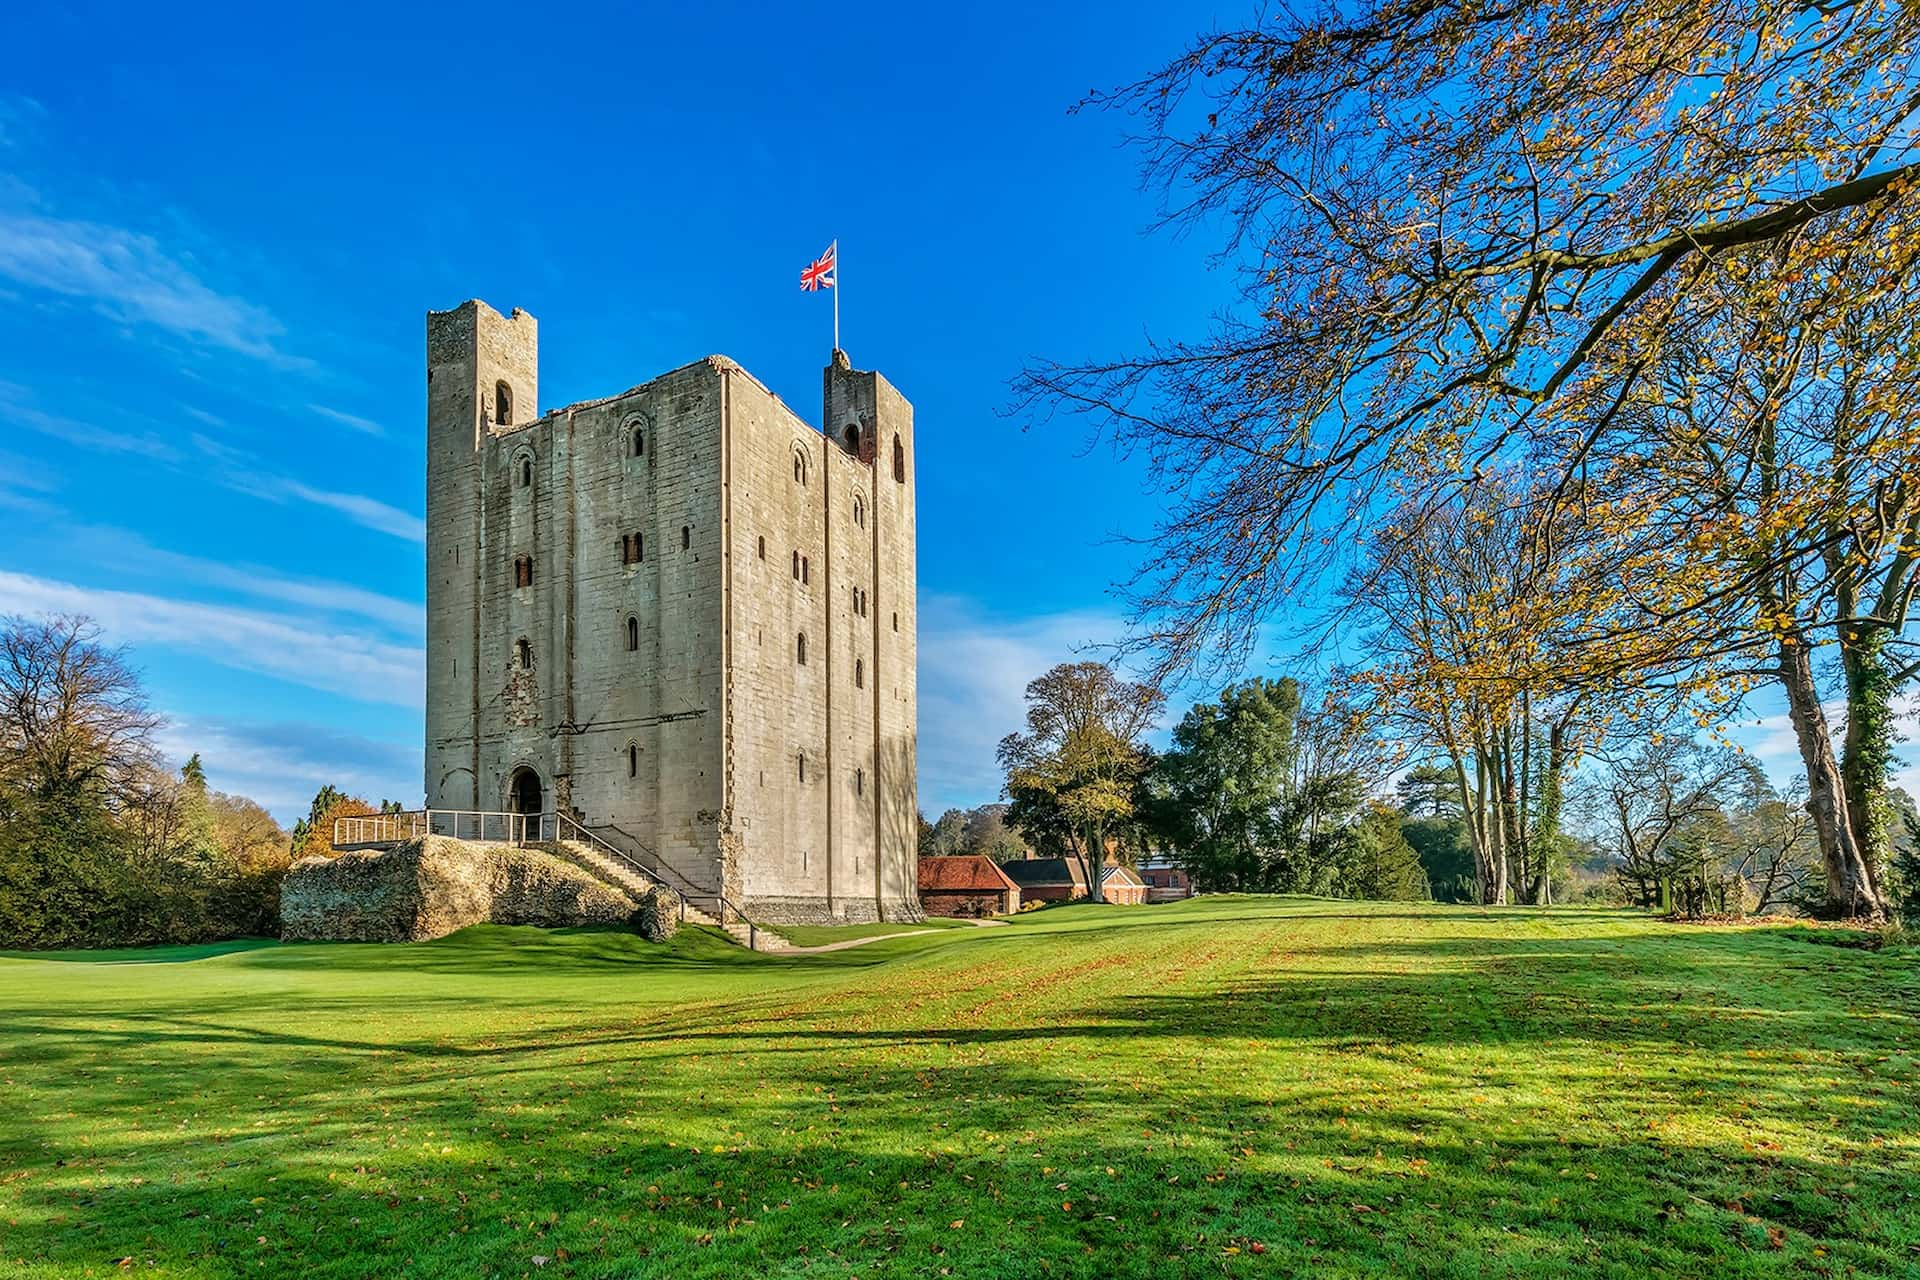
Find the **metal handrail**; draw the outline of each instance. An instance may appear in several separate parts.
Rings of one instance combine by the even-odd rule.
[[[569,840],[581,843],[624,864],[634,872],[657,887],[670,889],[684,900],[684,896],[637,860],[595,834],[589,829],[566,815],[548,815],[555,819],[555,835],[552,843]]]
[[[332,843],[337,847],[353,845],[391,844],[432,834],[479,842],[525,845],[552,842],[560,815],[469,810],[425,809],[383,814],[336,817]]]
[[[703,889],[674,869],[635,836],[614,823],[597,824],[595,829],[614,831],[657,864],[654,869],[657,876],[667,876],[680,883],[673,888],[686,900],[711,900],[715,903],[720,923],[724,926],[728,921],[729,912],[740,921],[749,924],[750,934],[757,934],[757,927],[742,910],[720,891]]]

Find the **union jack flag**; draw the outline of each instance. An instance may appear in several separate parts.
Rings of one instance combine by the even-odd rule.
[[[800,279],[800,286],[803,291],[815,291],[821,288],[833,288],[835,284],[834,276],[837,242],[801,272]]]

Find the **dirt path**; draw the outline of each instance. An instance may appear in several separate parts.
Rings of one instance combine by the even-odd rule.
[[[892,939],[941,932],[933,929],[915,929],[806,947],[794,945],[773,931],[762,929],[762,934],[771,938],[778,938],[782,945],[776,946],[763,945],[758,949],[764,954],[791,955],[817,954],[844,950]],[[966,920],[969,925],[980,927],[992,927],[1007,924],[1005,920],[993,919]]]

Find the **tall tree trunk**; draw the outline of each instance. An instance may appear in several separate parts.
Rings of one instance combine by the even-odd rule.
[[[1558,844],[1564,794],[1564,775],[1567,765],[1567,725],[1563,719],[1549,726],[1547,762],[1540,789],[1538,821],[1536,825],[1535,843],[1538,849],[1539,877],[1534,898],[1538,905],[1551,905],[1551,854]]]
[[[1103,879],[1105,856],[1105,845],[1104,830],[1096,824],[1093,830],[1088,856],[1082,863],[1088,877],[1088,899],[1096,903],[1104,902]]]
[[[1474,860],[1474,901],[1486,904],[1493,903],[1494,879],[1492,867],[1492,840],[1489,833],[1484,766],[1476,756],[1473,781],[1469,781],[1463,756],[1449,746],[1449,757],[1453,767]]]
[[[1891,853],[1891,812],[1886,793],[1893,760],[1893,700],[1895,681],[1887,666],[1883,651],[1887,632],[1878,626],[1862,627],[1843,625],[1840,649],[1846,692],[1846,723],[1840,766],[1852,832],[1871,886],[1879,898],[1883,873]]]
[[[1838,917],[1883,915],[1884,908],[1861,851],[1848,810],[1848,798],[1814,680],[1809,650],[1796,637],[1788,636],[1779,644],[1779,672],[1807,776],[1809,812],[1813,819],[1825,868],[1827,912]]]

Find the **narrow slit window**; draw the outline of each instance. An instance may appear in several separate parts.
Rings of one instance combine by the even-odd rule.
[[[802,631],[797,637],[796,655],[797,654],[797,665],[806,665],[807,659],[807,640],[805,635]]]
[[[639,751],[637,745],[630,743],[627,747],[627,767],[629,779],[638,777]]]
[[[636,426],[631,433],[631,456],[638,458],[644,457],[645,436],[643,428]]]
[[[519,667],[524,670],[532,669],[532,649],[529,641],[523,637],[516,642],[516,656]]]
[[[764,561],[766,558],[766,541],[764,536],[758,537],[758,558]]]
[[[855,775],[856,795],[864,795],[864,769],[856,769]]]
[[[533,476],[533,466],[531,457],[522,457],[520,461],[520,485],[524,488],[530,487]]]
[[[792,575],[795,580],[798,580],[800,576],[800,554],[796,549],[792,554]]]
[[[853,518],[857,526],[864,527],[865,519],[865,509],[863,500],[856,495],[853,505]]]
[[[519,556],[514,560],[514,582],[516,588],[531,587],[533,579],[533,561],[531,556]]]
[[[854,670],[854,684],[856,688],[864,688],[864,663],[862,659],[856,659]]]
[[[900,437],[896,434],[893,440],[892,455],[894,479],[898,482],[904,483],[905,475],[905,460],[904,449]]]
[[[682,531],[682,545],[683,549],[690,549],[690,526],[683,526]]]
[[[797,757],[798,775],[798,779],[802,784],[806,779],[806,759],[804,753],[800,753]]]
[[[636,652],[639,648],[639,624],[636,616],[629,615],[625,621],[626,648],[630,652]]]
[[[497,425],[511,425],[513,421],[513,398],[510,386],[504,380],[496,382],[495,395],[495,421]]]
[[[803,556],[801,559],[801,579],[804,585],[810,583],[810,562],[808,557]]]

